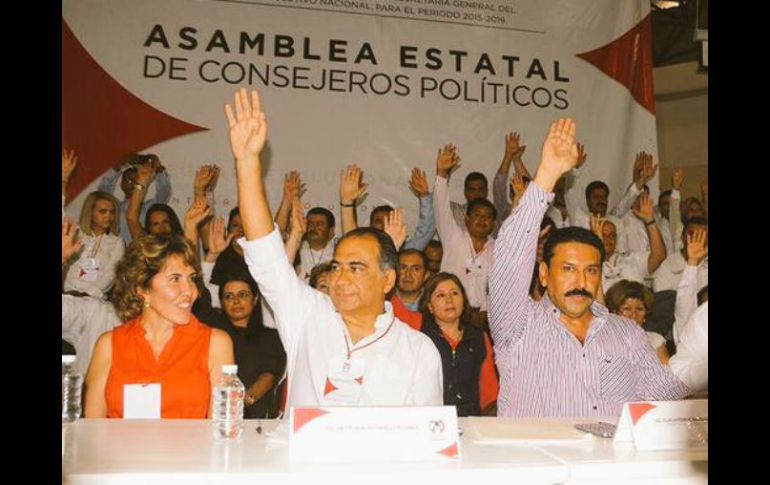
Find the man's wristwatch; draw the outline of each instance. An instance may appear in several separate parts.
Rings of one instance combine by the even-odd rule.
[[[145,186],[137,182],[134,183],[134,187],[136,190],[143,191],[147,188]]]
[[[246,393],[244,396],[244,403],[247,407],[253,405],[256,401],[252,396]]]

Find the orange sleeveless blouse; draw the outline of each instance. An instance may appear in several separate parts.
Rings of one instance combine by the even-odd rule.
[[[150,345],[144,337],[145,333],[139,322],[139,317],[115,328],[112,332],[112,361],[106,385],[107,418],[123,418],[123,390],[125,384],[138,384],[161,383],[161,418],[166,419],[205,419],[208,413],[211,390],[210,377],[208,365],[211,328],[204,325],[193,316],[188,324],[174,326],[173,334],[156,361]]]

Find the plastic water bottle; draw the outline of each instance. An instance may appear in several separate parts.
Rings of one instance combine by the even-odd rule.
[[[76,357],[75,355],[62,355],[62,422],[75,422],[81,415],[81,393],[83,378],[74,368],[74,364]]]
[[[219,381],[214,387],[212,392],[214,437],[218,439],[237,439],[243,431],[243,415],[245,388],[237,375],[237,365],[222,365],[222,375]]]

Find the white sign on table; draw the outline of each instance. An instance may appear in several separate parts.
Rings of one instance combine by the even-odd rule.
[[[289,448],[292,461],[313,463],[344,462],[350,463],[395,462],[446,462],[460,459],[460,455],[456,408],[452,406],[399,407],[346,407],[290,408]]]
[[[614,440],[618,442],[634,441],[637,450],[657,450],[695,448],[708,446],[708,399],[695,400],[636,402],[629,402],[624,405]]]

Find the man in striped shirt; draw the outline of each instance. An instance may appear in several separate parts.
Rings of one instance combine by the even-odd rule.
[[[638,400],[673,400],[683,398],[690,391],[668,368],[660,363],[641,328],[629,320],[613,314],[594,300],[600,287],[604,249],[600,240],[586,229],[575,227],[559,229],[548,238],[539,268],[539,279],[548,293],[540,302],[532,301],[528,292],[535,259],[540,223],[553,197],[552,190],[557,180],[578,163],[578,153],[575,138],[575,123],[570,119],[560,119],[552,125],[544,144],[537,173],[518,205],[502,226],[494,250],[494,260],[489,279],[490,324],[497,364],[500,374],[499,415],[507,417],[540,416],[569,416],[596,417],[619,416],[624,402]]]

